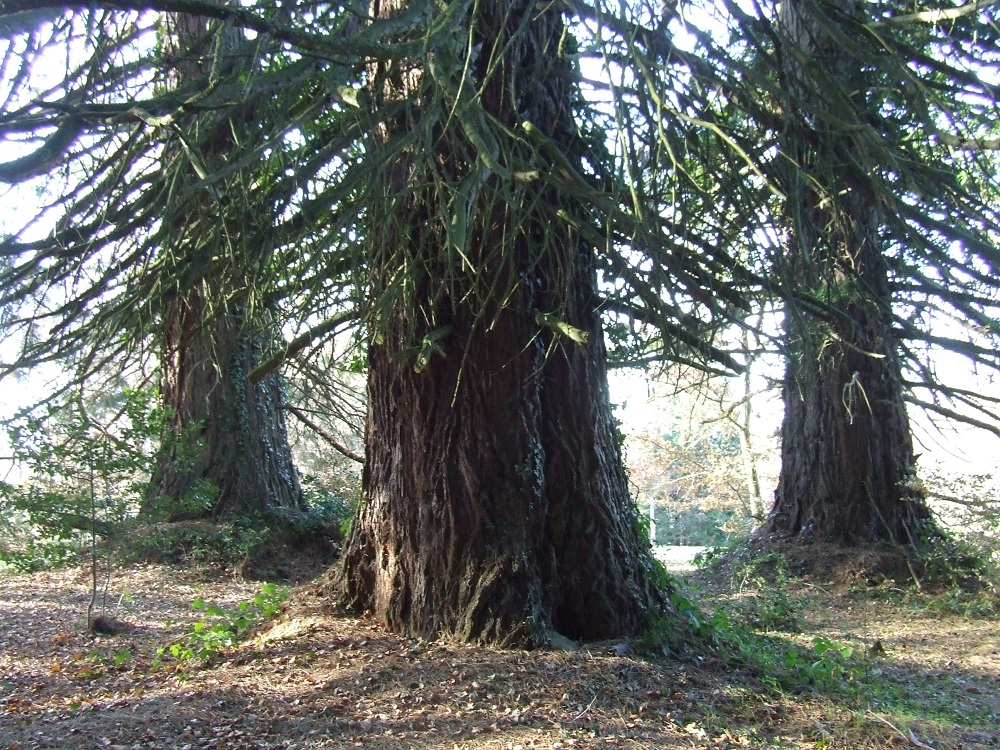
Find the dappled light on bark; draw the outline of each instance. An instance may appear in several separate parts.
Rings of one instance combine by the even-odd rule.
[[[570,197],[529,178],[516,179],[491,159],[523,160],[528,175],[539,154],[520,137],[501,144],[492,157],[477,151],[476,117],[494,119],[512,130],[529,120],[542,140],[572,154],[571,67],[555,53],[565,28],[559,10],[520,1],[484,3],[462,20],[472,26],[470,46],[472,82],[481,94],[482,112],[448,84],[462,82],[465,53],[429,67],[401,72],[390,67],[373,73],[383,99],[407,95],[421,106],[380,134],[384,152],[410,130],[435,132],[434,154],[403,152],[391,156],[374,214],[383,222],[372,228],[373,283],[384,310],[369,350],[369,405],[363,499],[344,554],[342,584],[347,603],[404,633],[513,645],[543,645],[558,635],[585,640],[637,635],[668,611],[629,496],[608,395],[593,251],[558,213],[579,214]],[[406,292],[390,286],[408,264],[412,269]],[[457,199],[442,221],[438,200],[454,190]],[[382,2],[378,13],[390,17],[400,7]],[[460,108],[455,120],[435,120],[450,108]]]

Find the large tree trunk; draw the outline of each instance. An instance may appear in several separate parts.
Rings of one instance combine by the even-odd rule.
[[[342,579],[345,600],[358,610],[367,610],[394,630],[422,636],[450,635],[465,640],[506,644],[543,644],[557,633],[581,640],[640,634],[665,605],[628,490],[609,401],[592,250],[538,206],[572,205],[551,189],[531,187],[520,200],[490,202],[481,196],[471,215],[472,233],[459,274],[433,213],[433,195],[405,155],[395,162],[384,185],[388,214],[403,218],[382,222],[373,234],[376,291],[385,299],[405,260],[416,269],[412,294],[393,300],[369,349],[369,412],[362,502],[344,553]],[[473,45],[485,47],[474,73],[485,111],[510,127],[526,118],[542,126],[547,136],[571,152],[570,69],[556,54],[563,27],[559,10],[528,2],[495,0],[477,5]],[[477,160],[453,140],[438,152],[443,167],[456,182]],[[582,345],[543,326],[539,311],[553,312],[590,338]],[[413,95],[422,74],[409,71],[379,96]],[[412,349],[423,341],[431,359],[415,367]],[[489,67],[487,59],[493,44],[505,51],[500,65]],[[386,17],[400,8],[383,2],[377,12]],[[405,208],[392,199],[411,189]],[[500,184],[491,176],[483,194]]]
[[[879,234],[883,221],[878,200],[863,171],[877,169],[862,145],[828,125],[827,93],[797,63],[789,63],[785,73],[803,111],[803,120],[815,124],[813,144],[789,139],[785,148],[798,166],[789,182],[790,241],[784,269],[798,288],[807,290],[828,308],[824,315],[815,315],[791,305],[786,313],[785,332],[788,355],[784,388],[785,413],[782,428],[782,467],[767,530],[780,536],[857,545],[878,541],[915,545],[934,529],[931,516],[915,481],[915,461],[903,395],[901,371],[891,324],[889,275]],[[858,63],[845,56],[824,25],[838,22],[837,17],[822,18],[806,0],[783,3],[781,20],[789,44],[798,46],[857,98],[866,90],[858,79]],[[845,0],[838,9],[848,14],[851,3]]]
[[[770,532],[806,540],[827,540],[849,545],[886,541],[917,545],[932,528],[930,514],[915,481],[915,462],[902,389],[900,367],[889,321],[889,297],[886,268],[874,236],[852,238],[842,249],[859,270],[841,277],[839,295],[828,300],[837,308],[826,323],[794,312],[787,313],[785,328],[789,352],[785,376],[780,477],[768,526]]]
[[[303,508],[303,497],[292,460],[282,409],[283,390],[279,372],[271,373],[255,384],[247,379],[264,355],[259,314],[251,314],[246,280],[267,261],[270,221],[267,205],[252,213],[253,177],[237,173],[208,185],[199,185],[206,170],[221,169],[235,149],[246,148],[254,131],[251,112],[237,112],[234,116],[187,121],[185,143],[169,142],[164,151],[164,174],[180,183],[163,219],[172,229],[164,253],[177,259],[179,278],[164,308],[161,332],[161,401],[168,415],[161,453],[144,510],[174,520],[247,516],[278,508]],[[223,55],[234,52],[242,38],[233,28],[217,34],[203,17],[167,13],[164,17],[164,48],[171,65],[166,78],[168,88],[207,75],[217,57],[216,45],[226,45]],[[233,131],[245,130],[246,139],[237,144]],[[244,213],[226,213],[226,202]],[[229,264],[222,268],[216,258],[229,258]],[[229,194],[240,196],[240,202],[225,200]],[[238,65],[234,58],[222,64]]]
[[[174,307],[163,334],[161,399],[169,414],[159,464],[153,479],[149,511],[162,510],[169,520],[254,516],[276,508],[302,509],[303,498],[290,450],[282,408],[283,393],[278,375],[269,375],[254,385],[247,377],[262,359],[262,344],[235,309],[208,312],[203,282]]]

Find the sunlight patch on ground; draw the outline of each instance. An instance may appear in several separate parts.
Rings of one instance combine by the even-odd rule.
[[[707,548],[703,546],[688,546],[656,545],[653,549],[655,557],[662,562],[669,572],[689,572],[695,569],[693,559]]]

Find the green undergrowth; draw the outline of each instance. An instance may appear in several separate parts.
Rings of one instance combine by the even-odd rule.
[[[280,610],[289,593],[288,589],[280,587],[273,583],[265,583],[252,599],[240,603],[235,608],[227,609],[199,598],[192,601],[191,607],[203,615],[182,636],[170,643],[157,649],[153,665],[157,667],[169,666],[179,673],[183,673],[193,667],[210,663],[219,655],[235,647],[261,624],[274,617]]]
[[[840,607],[849,612],[880,607],[900,608],[923,615],[941,613],[960,620],[997,617],[996,590],[990,586],[989,568],[980,562],[952,558],[946,570],[920,580],[871,582],[861,575],[837,591],[794,574],[796,560],[776,551],[749,556],[726,552],[706,555],[712,575],[703,570],[673,596],[675,606],[701,640],[704,652],[710,652],[761,687],[762,692],[795,702],[808,696],[866,716],[878,714],[901,728],[918,722],[944,728],[962,726],[989,730],[1000,718],[991,704],[976,697],[994,689],[988,675],[948,668],[933,668],[903,652],[887,650],[880,641],[866,642],[849,634],[832,635],[825,625]],[[703,586],[708,590],[700,593],[694,586]]]
[[[970,691],[980,693],[960,674],[924,674],[918,669],[898,665],[880,651],[820,634],[797,635],[775,632],[762,632],[735,621],[725,607],[717,607],[710,614],[683,597],[675,597],[675,603],[702,640],[704,649],[758,685],[757,697],[769,695],[790,702],[821,700],[857,714],[887,716],[897,726],[908,726],[915,721],[934,725],[990,728],[998,718],[986,703],[967,700]]]
[[[198,480],[182,498],[151,500],[151,478],[157,474],[160,455],[172,455],[174,471],[185,472],[201,448],[195,436],[197,426],[163,444],[164,426],[170,418],[155,390],[121,390],[86,403],[78,399],[41,406],[16,418],[0,422],[11,446],[11,456],[24,474],[15,484],[0,479],[0,572],[24,573],[99,560],[107,570],[119,564],[149,562],[220,569],[263,580],[278,579],[297,580],[314,575],[335,560],[357,502],[312,477],[302,476],[303,506],[292,509],[279,508],[220,519],[210,518],[220,490],[207,480]],[[99,417],[111,421],[113,428],[103,427]],[[170,522],[178,518],[206,520]]]
[[[231,571],[249,579],[299,581],[311,578],[320,573],[336,559],[355,508],[354,502],[335,493],[323,491],[306,478],[304,508],[275,508],[264,512],[216,520],[165,521],[137,526],[121,554],[129,562],[150,562],[191,567],[201,567]]]
[[[147,562],[234,572],[245,578],[260,580],[302,580],[310,578],[322,571],[336,558],[342,538],[339,524],[315,512],[240,518],[227,521],[193,521],[167,522],[138,526],[128,543],[119,553],[123,562]]]
[[[676,592],[671,602],[690,627],[702,649],[720,657],[734,667],[747,670],[761,683],[772,690],[798,692],[811,691],[848,696],[856,694],[868,667],[868,661],[854,646],[817,635],[807,640],[781,633],[773,629],[761,629],[747,621],[744,610],[718,606],[709,611],[701,607],[684,593]],[[645,645],[656,642],[655,627],[644,640]]]

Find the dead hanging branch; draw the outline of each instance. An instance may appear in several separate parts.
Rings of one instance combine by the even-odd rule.
[[[341,326],[357,321],[360,316],[357,310],[353,308],[344,311],[331,317],[301,334],[291,341],[277,353],[257,366],[248,376],[248,380],[252,383],[258,383],[265,377],[276,370],[285,362],[295,356],[311,344],[331,333]]]
[[[341,444],[336,438],[311,419],[300,409],[294,406],[286,404],[285,409],[294,416],[304,425],[316,434],[335,450],[351,460],[361,464],[365,463],[364,457]]]

